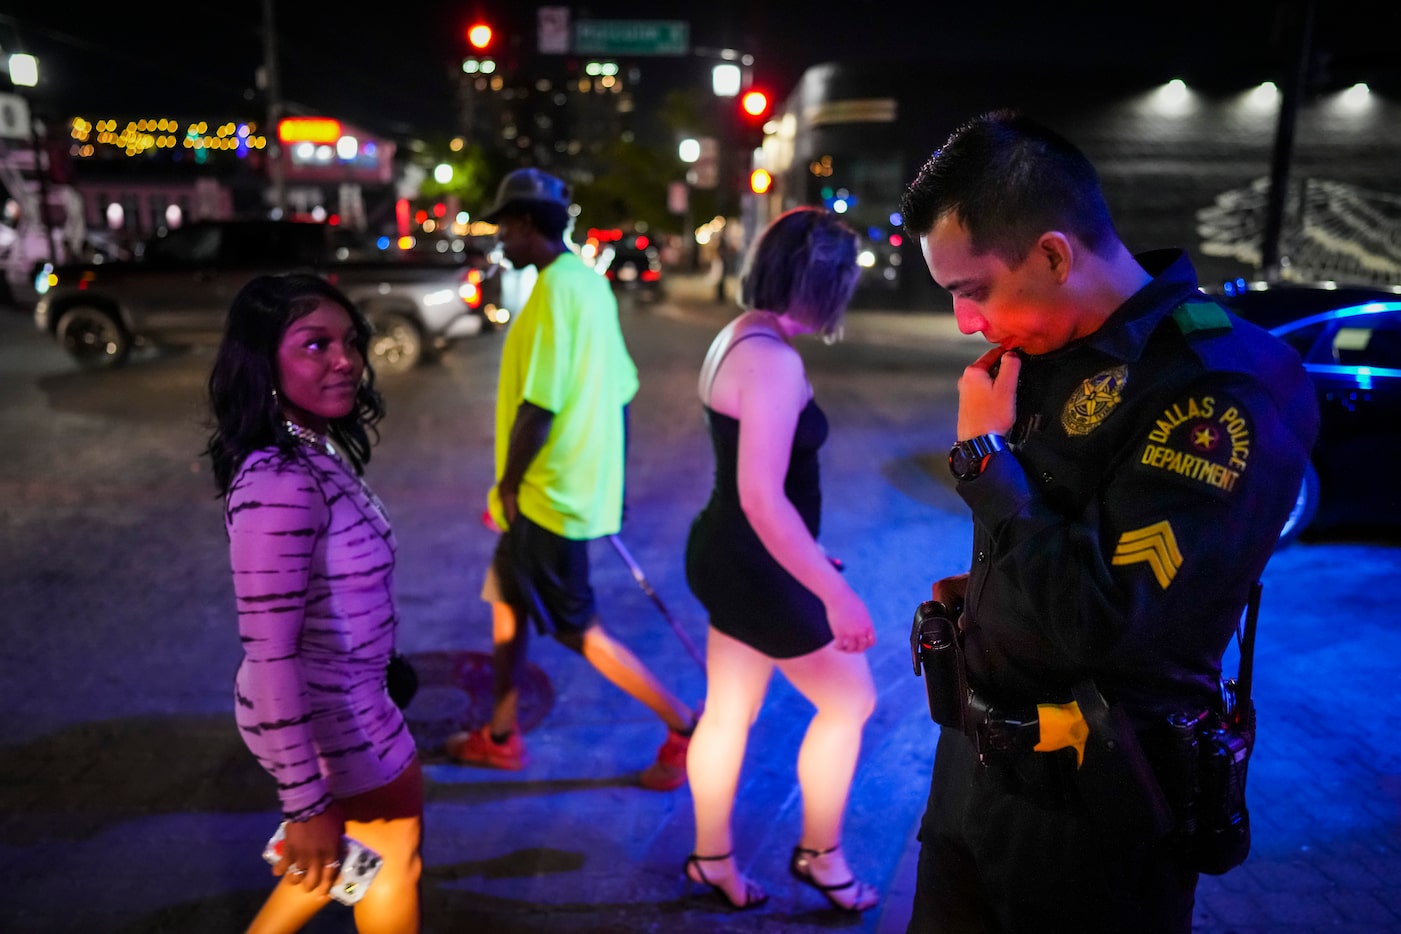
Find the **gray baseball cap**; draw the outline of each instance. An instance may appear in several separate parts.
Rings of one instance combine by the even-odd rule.
[[[499,186],[494,204],[482,219],[492,224],[512,205],[532,202],[554,204],[568,207],[570,203],[570,190],[563,181],[536,168],[522,168],[511,172],[504,177]]]

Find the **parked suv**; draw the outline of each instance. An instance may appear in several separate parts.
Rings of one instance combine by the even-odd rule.
[[[494,286],[485,258],[476,263],[428,259],[385,259],[351,247],[340,229],[325,224],[293,221],[208,221],[188,224],[150,239],[135,260],[61,266],[52,272],[34,311],[36,326],[56,339],[81,365],[92,368],[118,367],[125,362],[133,346],[214,343],[221,337],[226,312],[238,290],[253,276],[298,271],[318,272],[334,283],[365,313],[377,331],[371,343],[371,359],[378,372],[406,371],[456,340],[488,330],[486,312],[495,308],[485,293]]]

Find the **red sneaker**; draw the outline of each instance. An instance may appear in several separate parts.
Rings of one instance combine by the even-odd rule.
[[[669,730],[667,738],[658,751],[656,760],[641,773],[640,782],[644,788],[659,791],[670,791],[681,787],[687,780],[686,761],[690,738]]]
[[[445,741],[445,749],[449,757],[464,764],[515,771],[524,768],[528,761],[519,731],[514,731],[505,742],[498,744],[491,739],[489,725],[473,732],[460,732],[452,735]]]

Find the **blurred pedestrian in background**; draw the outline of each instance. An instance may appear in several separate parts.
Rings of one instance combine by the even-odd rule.
[[[691,589],[709,612],[707,700],[689,752],[688,768],[696,818],[696,845],[684,868],[691,880],[709,885],[739,909],[755,905],[767,898],[759,886],[740,874],[732,849],[731,818],[749,731],[760,708],[775,667],[817,708],[798,755],[797,772],[803,798],[803,830],[789,866],[794,876],[817,889],[837,908],[860,911],[877,904],[877,891],[854,878],[841,849],[843,817],[859,753],[863,726],[874,709],[875,693],[865,652],[876,640],[867,609],[817,542],[821,501],[817,455],[829,429],[814,397],[793,339],[806,333],[835,334],[858,277],[856,236],[824,209],[797,208],[776,219],[758,240],[740,285],[744,312],[723,329],[711,345],[701,372],[699,390],[716,457],[715,485],[709,501],[692,525],[685,564]]]
[[[505,257],[517,268],[534,265],[539,273],[530,297],[507,331],[498,380],[496,432],[496,481],[487,498],[491,523],[502,531],[483,589],[483,598],[492,604],[495,684],[493,716],[481,729],[449,737],[447,754],[465,764],[516,770],[528,762],[518,727],[519,687],[526,660],[530,624],[588,660],[605,678],[655,712],[669,730],[655,760],[640,774],[643,787],[670,791],[685,783],[685,757],[696,715],[661,684],[650,670],[601,626],[590,581],[588,542],[620,531],[626,444],[626,408],[638,389],[636,370],[623,341],[617,304],[607,280],[589,269],[564,241],[570,201],[564,182],[536,169],[520,169],[504,177],[486,221],[496,224]]]
[[[1022,115],[993,112],[964,124],[925,164],[903,198],[902,213],[935,281],[952,294],[958,326],[996,345],[966,369],[958,384],[957,441],[948,461],[974,524],[972,572],[937,581],[934,594],[961,626],[965,676],[930,682],[931,706],[962,710],[940,733],[926,814],[911,931],[1189,932],[1202,842],[1167,804],[1187,802],[1201,828],[1226,798],[1192,801],[1201,780],[1197,736],[1215,735],[1222,657],[1297,495],[1318,425],[1314,392],[1294,351],[1267,333],[1228,314],[1199,291],[1193,266],[1179,249],[1132,255],[1116,234],[1094,167],[1075,145]]]
[[[722,304],[729,301],[728,288],[728,281],[736,261],[737,249],[731,241],[730,230],[738,224],[725,224],[716,235],[716,248],[713,264],[713,273],[716,279],[715,301]]]
[[[383,856],[383,866],[353,910],[360,934],[418,931],[423,791],[416,746],[385,683],[397,625],[393,583],[395,541],[384,507],[360,479],[383,407],[366,354],[371,332],[367,321],[344,295],[318,276],[290,275],[256,277],[235,296],[208,384],[214,427],[207,449],[218,488],[223,495],[243,658],[235,682],[236,717],[243,740],[276,782],[287,827],[282,858],[272,869],[281,879],[248,930],[257,933],[298,931],[326,902],[344,856],[342,837],[346,834]]]

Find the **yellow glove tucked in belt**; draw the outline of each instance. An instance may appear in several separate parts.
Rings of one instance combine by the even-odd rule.
[[[1089,729],[1076,701],[1068,704],[1038,704],[1038,714],[1040,738],[1033,750],[1040,752],[1051,752],[1068,747],[1074,747],[1077,755],[1077,769],[1083,762],[1085,746],[1089,736]]]

